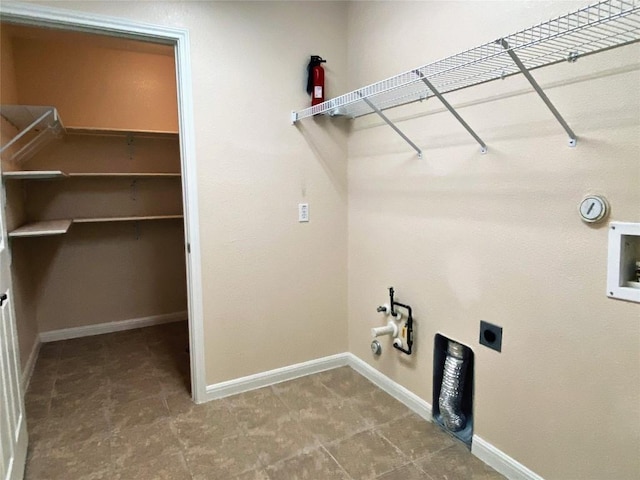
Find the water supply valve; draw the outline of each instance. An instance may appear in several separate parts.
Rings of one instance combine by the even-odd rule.
[[[413,342],[413,321],[412,308],[408,305],[394,301],[394,288],[390,286],[389,291],[390,302],[386,304],[377,307],[377,312],[382,313],[391,317],[386,326],[371,328],[371,334],[373,338],[385,335],[391,335],[393,339],[392,345],[396,349],[408,355],[411,355]],[[403,317],[402,313],[395,308],[399,307],[407,310],[407,318],[401,331],[398,326],[397,322],[401,321]],[[372,352],[374,348],[374,344],[372,342]],[[400,332],[402,332],[402,338],[400,338]],[[407,348],[404,347],[406,341]]]
[[[376,327],[371,329],[371,334],[373,338],[380,336],[387,335],[391,335],[396,338],[399,332],[398,327],[395,322],[390,320],[385,327]]]
[[[390,305],[388,304],[384,304],[380,306],[378,306],[376,311],[379,313],[384,313],[388,315],[390,311]]]

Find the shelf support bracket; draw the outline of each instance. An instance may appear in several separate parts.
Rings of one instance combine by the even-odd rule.
[[[574,132],[563,118],[547,96],[532,75],[509,45],[505,39],[500,39],[495,43],[498,43],[503,47],[524,76],[528,81],[567,133],[569,137],[569,147],[575,147],[577,143],[577,138]]]
[[[487,151],[487,146],[482,140],[475,132],[457,112],[442,95],[424,75],[418,69],[413,72],[422,78],[421,79],[432,93],[436,96],[447,109],[460,123],[476,141],[477,141],[481,148],[480,151],[484,155]]]
[[[399,135],[417,152],[418,158],[422,158],[422,153],[421,149],[404,134],[386,115],[367,98],[359,92],[357,92],[361,99],[377,114]]]

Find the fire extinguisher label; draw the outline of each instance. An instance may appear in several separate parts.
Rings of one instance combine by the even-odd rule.
[[[322,98],[323,96],[323,87],[321,86],[315,86],[314,89],[314,98]]]

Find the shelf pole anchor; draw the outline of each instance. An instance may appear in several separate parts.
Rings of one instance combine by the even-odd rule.
[[[367,98],[360,93],[361,92],[356,92],[365,103],[371,108],[399,135],[417,152],[418,158],[422,158],[422,153],[421,149],[404,134],[386,115]]]
[[[478,143],[481,147],[480,152],[484,155],[487,151],[487,146],[483,141],[449,103],[427,78],[418,70],[414,70],[414,73],[418,75],[428,88],[440,101]]]
[[[569,147],[575,147],[577,143],[577,138],[574,132],[563,118],[547,96],[532,75],[509,45],[505,39],[500,39],[495,42],[503,47],[524,76],[528,81],[564,129],[569,137]]]

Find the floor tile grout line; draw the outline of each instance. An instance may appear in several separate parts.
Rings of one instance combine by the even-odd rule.
[[[411,461],[411,464],[413,464],[413,466],[425,475],[431,480],[433,477],[421,467],[416,462],[421,459],[416,459]],[[422,458],[426,458],[426,456],[424,457],[419,457]]]
[[[397,445],[384,435],[381,431],[378,431],[374,433],[376,433],[382,438],[395,448],[398,452],[410,462],[412,460],[402,449],[402,448]]]
[[[373,431],[377,429],[388,425],[400,419],[410,416],[412,412],[410,412],[402,416],[394,418],[386,422],[380,424],[370,425],[353,431],[343,437],[340,437],[322,445],[328,447],[340,443],[347,439],[359,434],[369,431],[373,432]],[[385,440],[390,441],[386,438],[385,436]]]
[[[280,400],[288,410],[291,413],[295,414],[299,414],[300,409],[294,409],[288,405],[286,403],[280,396],[277,391],[276,392],[273,385],[269,388],[271,388],[274,393]],[[318,435],[303,424],[298,419],[298,423],[308,434],[309,432],[321,447],[323,444],[322,440],[318,439]],[[324,385],[323,386],[327,389],[330,394],[335,395],[329,388]],[[317,374],[313,374],[306,377],[301,377],[304,378],[312,377]],[[291,382],[294,382],[299,379],[295,379]],[[340,400],[338,397],[336,400]],[[347,435],[345,438],[349,437]]]
[[[426,458],[435,456],[444,451],[455,446],[455,444],[450,444],[446,445],[446,444],[435,450],[430,452],[426,455],[421,456],[414,459],[405,454],[400,447],[396,445],[386,436],[381,432],[379,432],[380,437],[381,436],[391,444],[398,450],[402,452],[409,461],[409,463],[413,463],[420,471],[428,475],[428,472],[426,472],[420,467],[415,463],[422,459],[426,459]]]
[[[338,466],[347,476],[349,480],[355,480],[336,458],[331,453],[328,449],[323,446],[320,447]]]
[[[276,388],[286,382],[282,382],[276,385],[272,385],[269,387],[284,405],[289,410],[295,414],[296,410],[289,406],[278,391]],[[294,379],[289,381],[288,382],[295,382],[301,378],[307,378],[312,377],[317,374],[312,374],[305,377],[299,377],[298,379]],[[319,384],[324,387],[329,393],[335,397],[335,393],[327,387],[321,383]],[[335,400],[340,400],[340,398],[335,398]]]
[[[269,388],[272,394],[273,394],[279,399],[281,404],[286,408],[289,413],[299,413],[299,409],[294,409],[282,399],[278,391],[273,385],[267,388]],[[332,399],[343,404],[349,400],[333,391],[331,388],[319,381],[317,382],[323,386],[327,393],[331,395]],[[303,425],[298,420],[298,423],[302,428],[306,432],[311,434],[315,440],[316,448],[321,447],[326,450],[322,441],[318,437],[316,433]],[[362,429],[358,429],[343,437],[329,443],[333,443],[341,441],[363,431],[367,431],[376,427],[376,425],[370,426],[368,425]],[[285,458],[280,459],[276,462],[265,465],[261,460],[264,469],[274,464],[288,460],[295,457],[306,450],[306,448],[304,448]],[[298,379],[294,379],[290,382],[294,382]],[[246,427],[242,426],[247,432]]]
[[[424,469],[418,466],[417,463],[418,461],[429,459],[437,455],[442,453],[446,450],[455,448],[457,444],[453,444],[447,445],[440,448],[432,452],[430,452],[426,455],[421,456],[412,460],[416,465],[419,468],[424,471]],[[429,473],[427,472],[425,471],[425,473]]]
[[[413,465],[413,463],[410,459],[408,462],[395,466],[387,471],[383,472],[376,476],[374,480],[377,480],[390,473],[401,469],[409,465]]]

